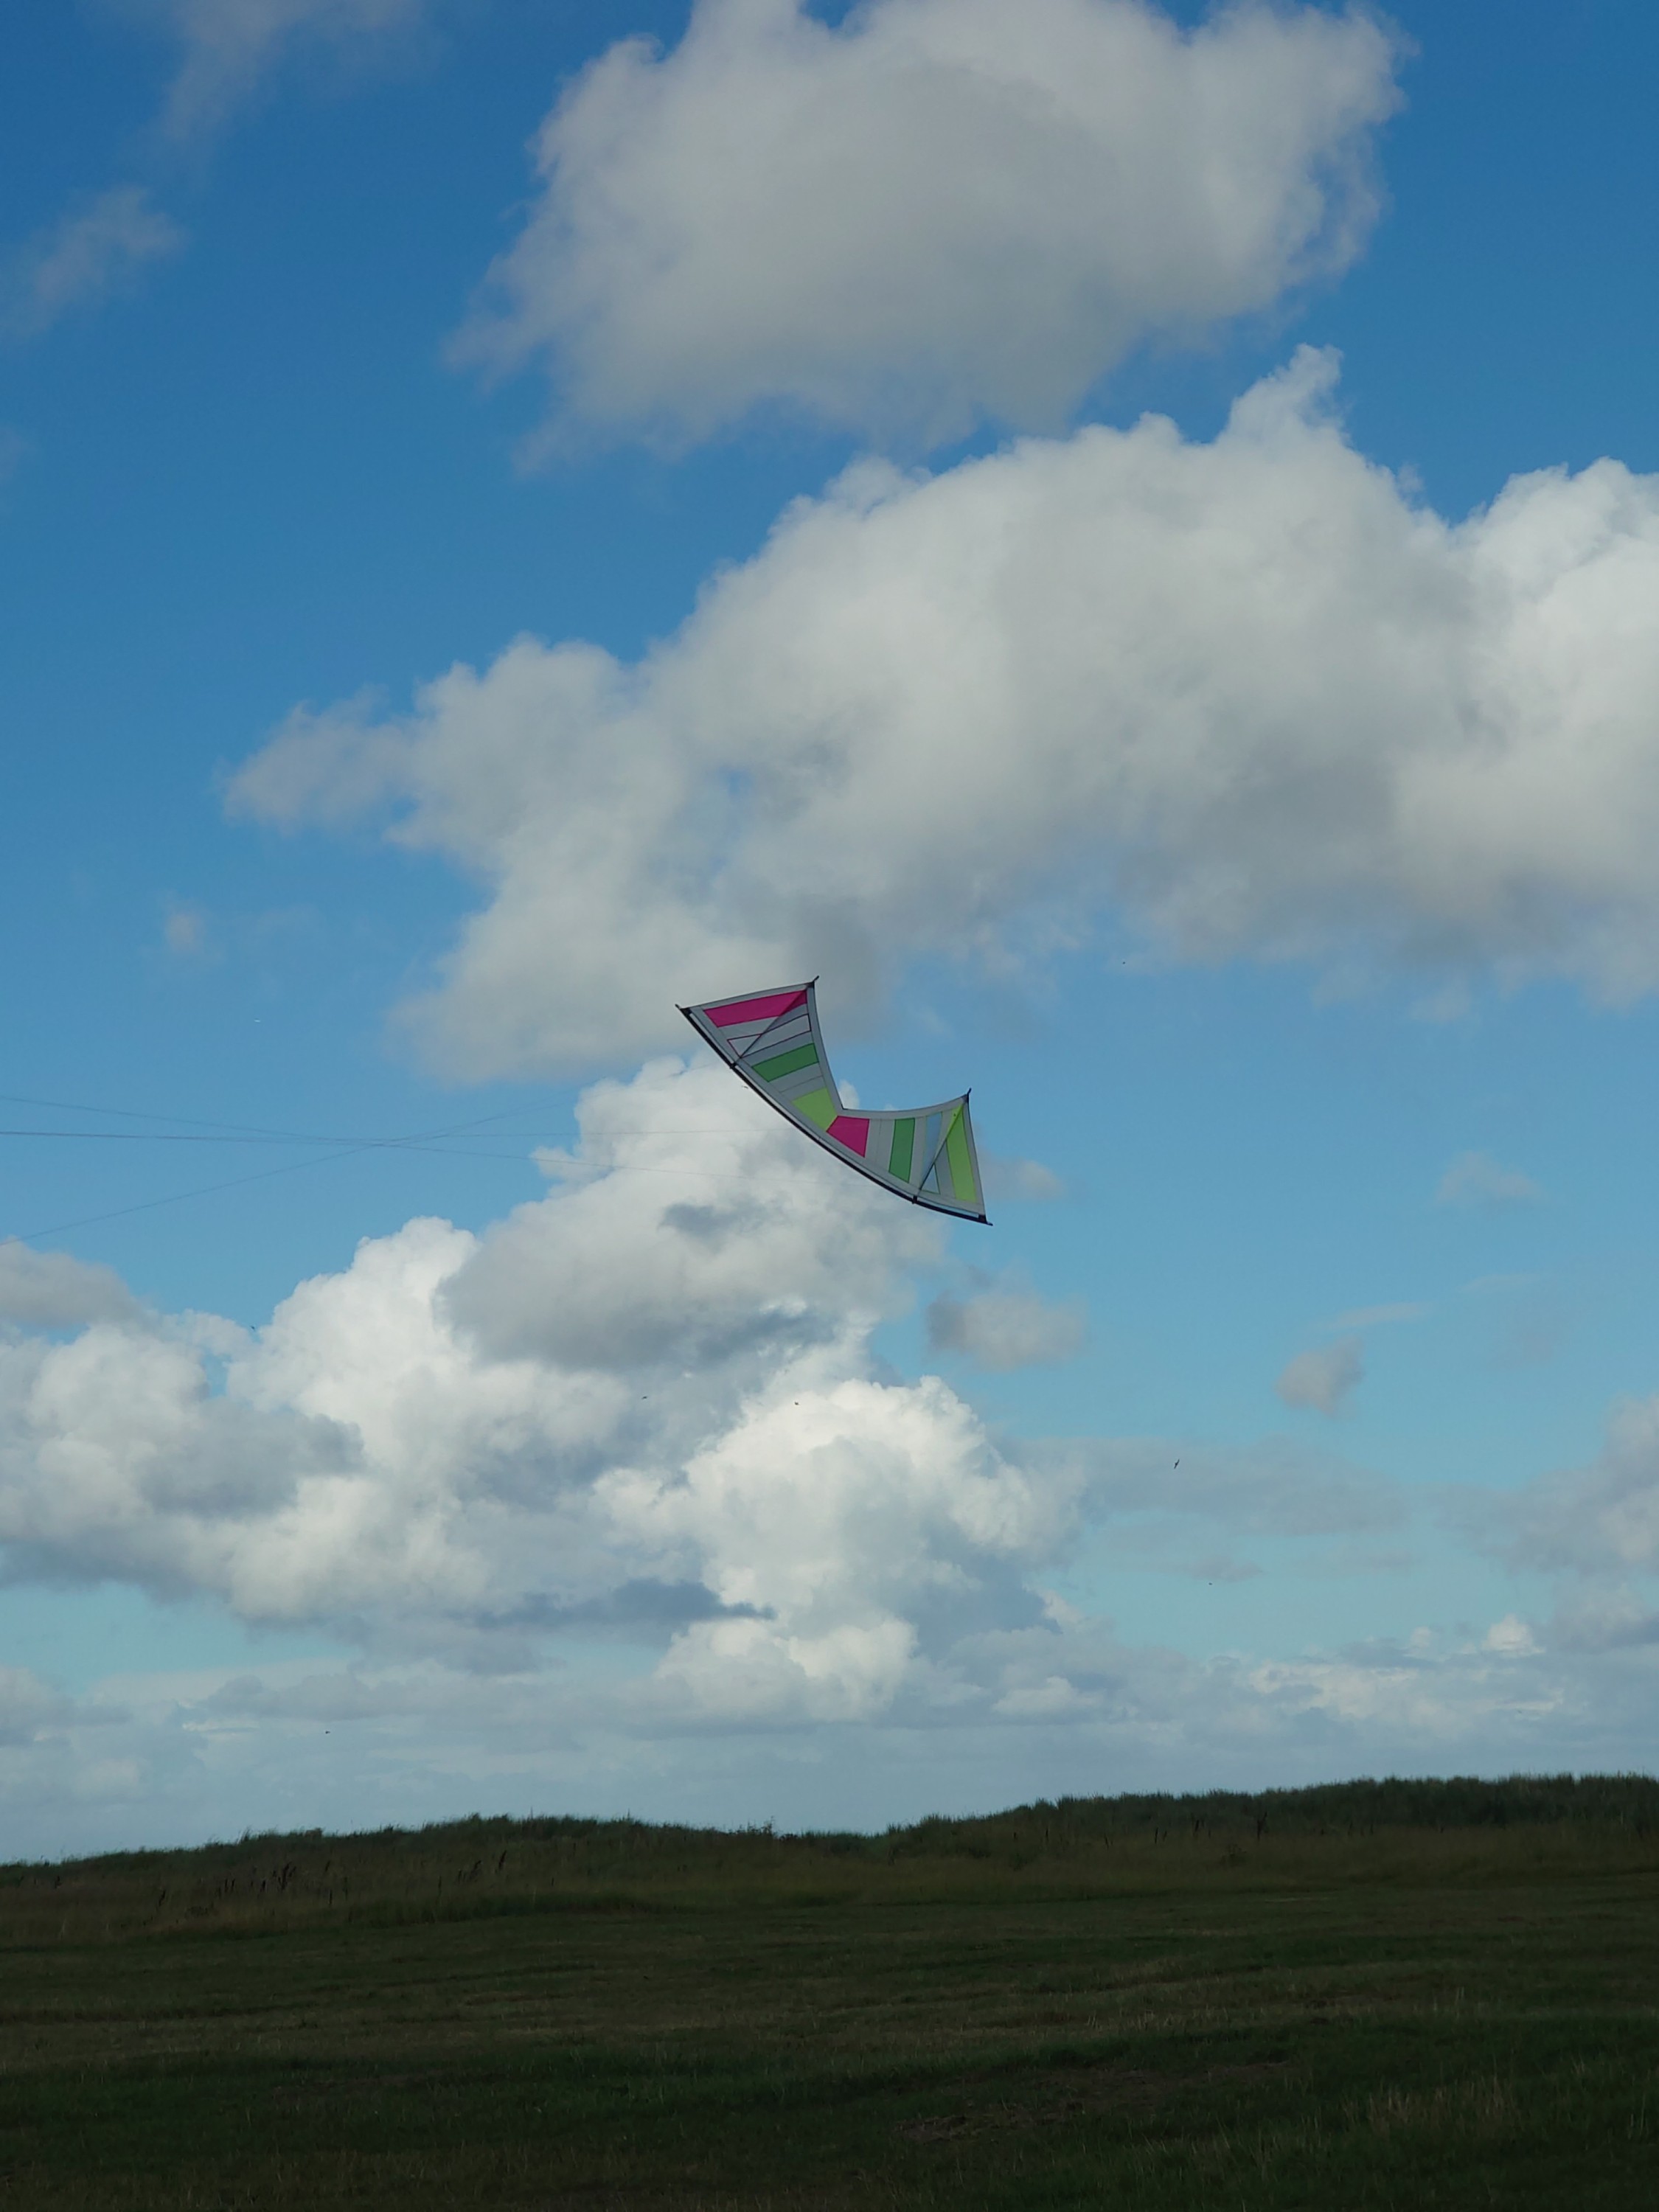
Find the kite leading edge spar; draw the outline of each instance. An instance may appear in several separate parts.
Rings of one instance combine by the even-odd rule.
[[[922,1206],[985,1224],[982,1188],[966,1093],[933,1106],[902,1111],[851,1111],[843,1105],[830,1067],[818,1025],[814,981],[682,1007],[678,1009],[733,1071],[815,1142],[872,1180]]]

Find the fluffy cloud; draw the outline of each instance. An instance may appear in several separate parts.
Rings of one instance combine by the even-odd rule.
[[[100,1265],[82,1262],[67,1255],[39,1253],[14,1238],[0,1243],[0,1325],[9,1323],[33,1329],[70,1329],[103,1321],[137,1322],[143,1309],[112,1270]]]
[[[968,1409],[937,1379],[902,1390],[855,1377],[793,1401],[774,1392],[676,1477],[623,1472],[607,1479],[603,1492],[618,1524],[671,1557],[689,1540],[718,1595],[766,1616],[695,1624],[677,1641],[664,1669],[701,1705],[753,1714],[780,1709],[824,1718],[855,1718],[891,1705],[921,1640],[917,1617],[945,1598],[956,1637],[986,1613],[985,1563],[1038,1558],[1053,1548],[1070,1519],[1062,1487],[1030,1480],[997,1455]]]
[[[500,261],[457,352],[501,371],[543,357],[568,412],[603,426],[700,435],[773,401],[864,429],[948,438],[986,414],[1018,426],[1056,428],[1107,368],[1149,335],[1192,336],[1208,323],[1269,306],[1291,284],[1344,267],[1362,244],[1376,210],[1370,137],[1395,104],[1391,42],[1370,15],[1249,4],[1227,8],[1189,34],[1139,0],[869,0],[832,29],[793,0],[699,0],[680,46],[666,55],[639,38],[612,47],[570,88],[543,126],[537,153],[544,186],[520,238]]]
[[[1364,1376],[1364,1346],[1358,1338],[1347,1337],[1327,1346],[1305,1350],[1290,1359],[1274,1383],[1276,1395],[1289,1407],[1314,1409],[1334,1418]]]
[[[584,1094],[577,1146],[543,1156],[550,1190],[478,1236],[433,1219],[362,1243],[349,1268],[301,1283],[260,1330],[143,1310],[103,1271],[0,1248],[8,1310],[37,1325],[0,1332],[0,1544],[10,1578],[129,1582],[162,1597],[207,1596],[251,1624],[313,1625],[362,1649],[368,1670],[330,1693],[394,1726],[414,1709],[473,1711],[460,1677],[538,1682],[542,1735],[526,1705],[523,1740],[587,1725],[669,1737],[690,1724],[938,1723],[1068,1696],[1084,1717],[1123,1702],[1126,1658],[1100,1623],[1080,1623],[1042,1593],[1092,1526],[1151,1561],[1243,1537],[1365,1537],[1400,1517],[1388,1486],[1312,1455],[1183,1453],[1160,1442],[1025,1444],[995,1436],[939,1376],[902,1382],[872,1352],[872,1334],[945,1255],[941,1224],[848,1176],[714,1066],[664,1060]],[[544,1651],[558,1638],[644,1646],[646,1664],[576,1670],[555,1699]],[[1031,1314],[1002,1287],[984,1296],[1019,1308],[981,1347],[1006,1364]]]
[[[38,336],[75,309],[96,306],[110,296],[131,289],[144,265],[179,252],[185,234],[169,217],[154,206],[145,188],[130,185],[114,187],[75,205],[15,253],[0,277],[0,327],[16,338]]]
[[[959,1353],[983,1370],[1005,1372],[1035,1365],[1058,1364],[1072,1358],[1081,1349],[1087,1333],[1086,1314],[1080,1300],[1055,1306],[1029,1290],[1005,1285],[983,1290],[964,1299],[941,1293],[927,1307],[927,1323],[929,1346],[933,1351]]]
[[[232,807],[282,825],[390,804],[398,841],[446,854],[489,887],[434,993],[410,1012],[434,1060],[472,1073],[580,1068],[672,1041],[670,1003],[741,988],[757,975],[823,972],[844,998],[878,994],[895,947],[1016,962],[1105,908],[1171,958],[1304,958],[1344,979],[1390,960],[1415,971],[1568,975],[1613,998],[1659,984],[1659,760],[1650,705],[1659,684],[1659,483],[1612,462],[1515,479],[1492,507],[1451,526],[1355,453],[1328,412],[1334,362],[1309,352],[1243,398],[1213,444],[1186,443],[1166,420],[1028,442],[929,479],[866,463],[787,512],[756,558],[714,579],[681,631],[633,667],[590,646],[518,641],[483,675],[460,665],[426,687],[407,719],[377,721],[363,705],[295,717],[240,774]]]
[[[663,1061],[584,1096],[578,1144],[544,1156],[550,1192],[478,1236],[428,1219],[363,1243],[349,1269],[301,1284],[261,1331],[143,1310],[102,1271],[0,1248],[0,1538],[9,1578],[121,1579],[167,1596],[206,1595],[254,1623],[315,1624],[360,1656],[260,1662],[194,1675],[112,1682],[80,1700],[0,1669],[0,1795],[15,1831],[51,1847],[292,1819],[295,1797],[331,1821],[427,1818],[504,1799],[705,1817],[863,1820],[1075,1786],[1079,1761],[1125,1784],[1258,1779],[1264,1755],[1286,1778],[1403,1759],[1425,1740],[1467,1763],[1628,1763],[1651,1710],[1655,1616],[1626,1586],[1659,1561],[1655,1408],[1630,1408],[1596,1468],[1487,1505],[1480,1540],[1584,1586],[1575,1606],[1542,1632],[1507,1614],[1482,1633],[1203,1660],[1130,1639],[1054,1592],[1079,1566],[1239,1583],[1260,1571],[1234,1547],[1270,1545],[1326,1572],[1402,1564],[1375,1549],[1410,1516],[1400,1487],[1323,1454],[1273,1442],[1247,1452],[1161,1441],[995,1437],[943,1380],[897,1381],[872,1351],[872,1332],[943,1258],[940,1225],[846,1175],[714,1067]],[[821,1732],[857,1729],[858,1759],[835,1756]]]
[[[12,1304],[47,1322],[86,1322],[73,1339],[0,1338],[0,1535],[12,1574],[130,1580],[158,1593],[208,1592],[250,1621],[333,1621],[374,1642],[521,1659],[527,1637],[562,1626],[626,1626],[673,1640],[658,1677],[661,1694],[702,1708],[852,1715],[891,1701],[942,1606],[954,1624],[1033,1615],[1015,1570],[1053,1550],[1073,1514],[1078,1485],[1063,1471],[1033,1474],[1009,1461],[943,1382],[878,1380],[868,1345],[872,1328],[908,1299],[908,1271],[940,1257],[937,1223],[878,1194],[815,1152],[718,1070],[657,1062],[631,1084],[601,1084],[582,1101],[580,1149],[545,1158],[556,1187],[481,1237],[430,1219],[362,1244],[349,1270],[301,1284],[257,1334],[208,1319],[171,1322],[121,1307],[100,1270],[7,1261]]]
[[[1498,1207],[1534,1202],[1543,1197],[1541,1188],[1534,1179],[1516,1170],[1504,1167],[1484,1152],[1471,1151],[1459,1155],[1446,1169],[1435,1194],[1438,1205],[1469,1207]]]

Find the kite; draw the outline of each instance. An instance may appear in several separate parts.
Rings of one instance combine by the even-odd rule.
[[[701,1036],[751,1088],[830,1153],[884,1188],[924,1207],[986,1224],[982,1188],[966,1093],[933,1106],[904,1111],[848,1111],[840,1097],[823,1043],[817,1011],[814,981],[678,1008]]]

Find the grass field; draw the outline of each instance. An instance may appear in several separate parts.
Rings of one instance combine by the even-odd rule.
[[[1433,2207],[1642,2208],[1659,2202],[1659,1783],[1626,1779],[1362,1785],[1259,1798],[1079,1800],[866,1838],[723,1835],[618,1823],[471,1821],[414,1833],[252,1838],[197,1851],[0,1869],[0,2206],[70,2208],[457,2207],[1121,2207],[1127,2212]]]

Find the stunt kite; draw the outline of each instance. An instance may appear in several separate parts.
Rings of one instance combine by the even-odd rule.
[[[926,1208],[987,1223],[967,1093],[933,1106],[905,1111],[850,1112],[843,1105],[830,1067],[818,1024],[814,981],[678,1009],[728,1066],[763,1098],[827,1152],[883,1187]]]

